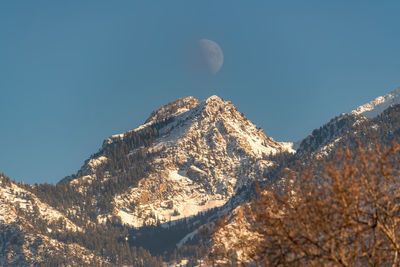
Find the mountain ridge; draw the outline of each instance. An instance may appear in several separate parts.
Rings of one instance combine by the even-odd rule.
[[[353,114],[357,114],[362,115],[368,118],[373,118],[379,115],[380,114],[391,105],[393,104],[400,103],[400,87],[397,87],[397,88],[390,92],[382,96],[380,96],[369,102],[365,104],[360,106],[356,109],[351,112]]]

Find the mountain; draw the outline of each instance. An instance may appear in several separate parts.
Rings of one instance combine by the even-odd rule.
[[[349,114],[342,114],[315,130],[298,144],[295,151],[292,143],[275,141],[240,113],[232,103],[216,96],[200,101],[193,97],[182,98],[169,103],[152,112],[142,125],[132,130],[106,138],[99,150],[86,160],[76,174],[65,178],[55,185],[46,184],[34,185],[16,183],[4,175],[0,175],[0,228],[0,265],[60,265],[67,263],[74,265],[106,265],[161,266],[166,262],[178,264],[183,258],[189,261],[204,258],[209,251],[207,246],[213,246],[207,234],[221,217],[229,215],[227,230],[246,222],[240,215],[256,194],[255,184],[262,186],[268,184],[277,190],[292,179],[315,158],[332,158],[337,150],[346,147],[354,149],[359,145],[368,146],[373,139],[383,144],[388,144],[400,137],[400,104],[397,105],[400,89],[395,91],[358,108]],[[236,238],[224,242],[240,241]],[[247,251],[243,249],[243,260]]]
[[[280,143],[265,135],[263,130],[259,129],[237,110],[233,104],[216,96],[212,96],[201,103],[193,97],[183,98],[172,102],[152,112],[144,124],[135,129],[122,134],[113,135],[105,140],[102,149],[87,161],[75,177],[66,179],[60,183],[68,183],[82,191],[90,190],[94,185],[99,186],[97,203],[105,203],[104,194],[99,193],[104,190],[104,184],[111,180],[118,181],[117,189],[106,200],[113,206],[102,210],[97,217],[97,222],[101,222],[115,215],[121,217],[121,223],[136,227],[172,221],[192,216],[210,209],[222,206],[242,187],[249,185],[257,178],[261,177],[265,170],[275,163],[268,159],[268,156],[285,151],[293,151],[287,143]],[[144,169],[138,170],[139,163]]]
[[[208,225],[218,218],[218,214],[226,213],[240,204],[248,201],[251,188],[255,180],[264,180],[268,171],[279,164],[274,156],[284,153],[293,154],[292,144],[273,140],[251,122],[230,102],[216,96],[212,96],[201,102],[193,97],[180,98],[152,112],[143,125],[122,134],[117,134],[105,139],[101,148],[89,158],[75,175],[62,179],[56,186],[45,184],[32,186],[10,182],[10,185],[18,195],[26,195],[35,200],[34,204],[26,205],[27,201],[14,197],[14,203],[4,199],[5,210],[19,206],[21,217],[11,213],[6,215],[2,224],[8,228],[15,220],[26,227],[19,229],[37,238],[56,240],[57,245],[46,244],[46,250],[52,250],[54,246],[67,248],[71,243],[87,254],[88,259],[98,257],[98,261],[107,264],[142,262],[156,266],[160,261],[143,251],[132,250],[141,246],[155,253],[161,254],[166,250],[172,253],[176,245],[181,247],[198,239],[196,234],[203,225]],[[16,256],[36,254],[35,248],[26,247],[23,252],[13,252]],[[79,258],[79,254],[67,253],[61,260],[68,258]],[[31,228],[26,228],[32,217],[38,218]],[[40,262],[46,259],[31,259],[31,262]],[[7,264],[12,264],[6,258],[2,261]],[[35,214],[31,211],[35,206],[39,208],[39,213],[35,207]],[[10,239],[4,239],[4,244],[10,243]],[[29,237],[22,236],[21,243]],[[41,210],[47,210],[46,214],[41,214]],[[25,256],[27,263],[31,258]]]

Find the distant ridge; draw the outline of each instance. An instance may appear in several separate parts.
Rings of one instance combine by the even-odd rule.
[[[376,98],[372,101],[361,106],[351,112],[353,114],[357,114],[362,115],[368,118],[373,118],[379,115],[380,114],[391,105],[394,104],[400,103],[400,87],[397,88],[391,92],[383,96],[380,96]]]

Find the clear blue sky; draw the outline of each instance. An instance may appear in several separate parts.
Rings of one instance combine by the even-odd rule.
[[[201,100],[215,94],[233,102],[248,118],[265,130],[266,134],[280,141],[296,141],[340,113],[347,112],[400,85],[400,2],[393,1],[172,1],[15,1],[0,1],[0,170],[18,181],[54,183],[65,176],[76,172],[87,158],[99,149],[104,138],[136,127],[144,121],[152,110],[177,98],[193,95]],[[189,43],[203,38],[217,41],[224,52],[225,62],[219,73],[206,79],[195,79],[185,71],[184,52]]]

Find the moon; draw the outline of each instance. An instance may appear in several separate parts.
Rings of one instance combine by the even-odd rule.
[[[223,52],[220,46],[215,42],[211,40],[205,39],[201,39],[196,42],[194,54],[194,58],[193,62],[195,65],[197,70],[201,73],[206,73],[214,75],[220,70],[222,66],[224,61],[224,57]]]

